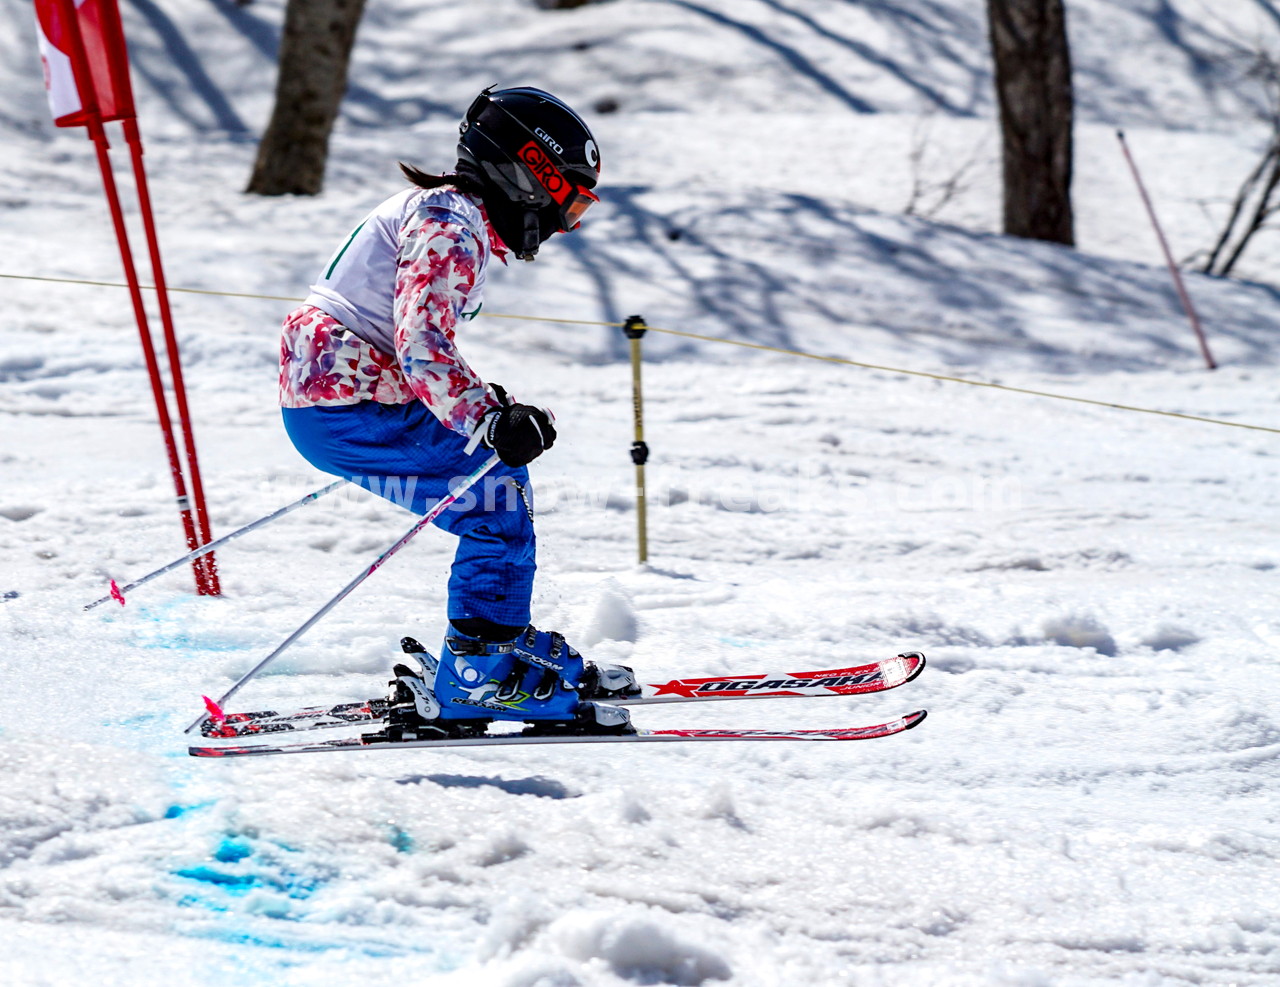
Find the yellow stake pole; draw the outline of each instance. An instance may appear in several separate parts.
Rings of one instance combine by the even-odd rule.
[[[627,318],[623,328],[629,341],[632,372],[634,439],[631,449],[631,458],[635,465],[637,498],[638,557],[640,564],[646,563],[648,558],[646,493],[645,488],[645,467],[649,450],[644,440],[643,425],[643,408],[641,362],[641,339],[648,328],[641,315],[634,315]]]

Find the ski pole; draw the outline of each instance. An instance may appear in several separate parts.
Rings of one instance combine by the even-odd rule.
[[[87,611],[113,599],[117,600],[121,605],[125,604],[124,593],[132,590],[186,563],[213,551],[222,545],[248,532],[261,527],[290,512],[313,501],[345,484],[348,480],[340,479],[233,532],[199,547],[186,555],[122,587],[117,586],[114,580],[111,581],[111,592],[106,596],[86,605],[83,609]]]
[[[213,708],[220,709],[231,696],[296,641],[415,536],[422,528],[435,519],[472,487],[483,476],[501,461],[496,453],[458,484],[452,492],[441,500],[392,545],[335,596],[225,692],[209,709],[192,723],[184,732],[189,733],[200,726],[211,714]],[[206,699],[206,706],[210,707],[210,700]]]

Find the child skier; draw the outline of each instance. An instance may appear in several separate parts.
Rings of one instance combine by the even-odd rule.
[[[456,172],[435,177],[401,164],[413,187],[389,198],[369,214],[333,256],[302,306],[285,318],[282,341],[280,395],[285,428],[298,451],[317,468],[360,483],[421,515],[448,492],[450,480],[469,474],[496,451],[502,463],[486,476],[487,494],[462,499],[434,523],[460,538],[448,585],[448,626],[438,665],[426,659],[420,672],[397,664],[392,685],[393,727],[401,736],[462,735],[482,730],[493,719],[530,721],[546,729],[622,733],[631,729],[625,708],[588,701],[637,691],[630,669],[589,664],[558,635],[529,626],[535,550],[527,464],[553,446],[557,434],[550,412],[513,400],[502,387],[485,383],[460,355],[453,336],[460,320],[477,315],[490,258],[531,260],[550,236],[574,229],[594,201],[600,166],[599,150],[586,123],[561,100],[536,88],[482,91],[461,122]]]

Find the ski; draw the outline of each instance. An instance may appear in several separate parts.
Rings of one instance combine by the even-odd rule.
[[[271,744],[235,746],[190,747],[188,752],[193,757],[222,758],[345,751],[548,744],[684,742],[689,741],[855,741],[890,736],[913,728],[925,719],[927,711],[919,710],[885,723],[869,726],[817,730],[693,729],[637,730],[631,733],[617,734],[587,734],[528,732],[405,740],[388,740],[377,735],[351,737],[313,743]]]
[[[925,669],[925,656],[918,652],[908,652],[889,659],[847,668],[786,673],[762,673],[695,677],[641,683],[639,695],[592,700],[620,705],[634,705],[761,698],[848,696],[887,691],[913,680]],[[226,714],[223,719],[208,718],[201,727],[204,737],[227,739],[273,733],[332,728],[375,723],[384,718],[389,704],[384,698],[326,706],[308,707],[290,711],[263,711]],[[423,654],[418,657],[429,661],[429,671],[434,672],[434,660]]]

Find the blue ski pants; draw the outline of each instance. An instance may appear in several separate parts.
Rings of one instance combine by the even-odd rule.
[[[282,408],[286,431],[300,454],[321,471],[345,478],[422,516],[440,499],[448,494],[451,481],[467,477],[493,453],[484,447],[467,457],[465,438],[442,425],[422,403],[415,401],[401,406],[367,402],[339,407]],[[527,467],[512,468],[499,464],[432,523],[460,539],[448,583],[448,619],[480,617],[501,625],[522,626],[529,624],[533,578],[536,569],[534,536]]]

